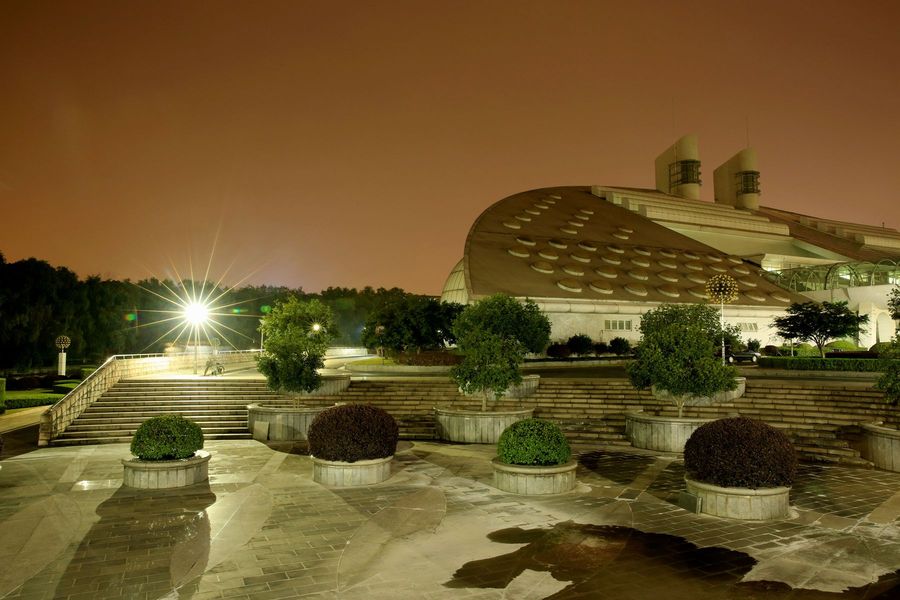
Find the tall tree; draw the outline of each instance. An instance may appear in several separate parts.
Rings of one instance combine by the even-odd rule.
[[[847,302],[831,302],[825,301],[821,303],[814,302],[794,303],[787,310],[787,315],[774,319],[772,324],[777,330],[779,335],[786,339],[812,342],[817,346],[821,357],[825,357],[825,346],[830,340],[847,337],[855,337],[864,331],[864,325],[868,323],[868,315],[857,315],[848,308]]]

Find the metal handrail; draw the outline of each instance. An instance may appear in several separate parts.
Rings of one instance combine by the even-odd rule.
[[[124,376],[134,375],[141,366],[146,373],[163,371],[172,369],[171,360],[160,360],[158,365],[153,362],[145,364],[148,359],[179,359],[194,360],[194,352],[170,353],[116,355],[109,357],[101,366],[82,381],[71,391],[42,413],[38,445],[45,446],[58,436],[93,403]],[[245,350],[225,351],[218,353],[229,362],[238,362],[243,355],[248,357],[261,351],[256,350]],[[133,361],[140,364],[128,364]]]

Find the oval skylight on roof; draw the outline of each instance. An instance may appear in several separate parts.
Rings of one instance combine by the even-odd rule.
[[[727,267],[717,264],[711,264],[713,265],[709,265],[709,268],[714,271],[720,273],[724,273],[728,271]]]
[[[776,292],[778,291],[768,294],[777,301],[785,303],[790,302],[790,298],[782,292]]]
[[[523,214],[518,214],[514,216],[517,219],[524,222],[529,222],[531,221],[531,217],[529,215]]]
[[[583,241],[578,243],[578,247],[584,250],[591,252],[596,252],[598,248],[594,243]]]
[[[624,254],[625,250],[619,246],[615,245],[608,245],[607,248],[608,251],[618,254]]]
[[[582,285],[578,281],[571,279],[565,279],[557,282],[557,286],[566,291],[573,292],[582,292]]]
[[[739,257],[735,256],[727,256],[726,259],[734,264],[742,265],[743,264],[743,260]]]
[[[516,248],[510,248],[506,251],[511,255],[517,257],[523,258],[527,258],[531,255],[528,251],[522,249]]]
[[[568,235],[576,235],[578,234],[578,230],[574,228],[570,227],[560,227],[560,231]]]
[[[556,260],[559,258],[559,254],[552,250],[548,249],[543,249],[538,252],[539,256],[545,259],[550,260]]]
[[[637,269],[635,269],[628,272],[628,275],[634,279],[641,281],[645,281],[649,279],[649,272]]]
[[[569,256],[574,260],[583,263],[587,264],[591,261],[590,257],[581,254],[575,253],[573,253]]]
[[[638,246],[631,248],[634,252],[643,256],[647,256],[647,257],[651,256],[651,252],[649,249],[642,247]]]
[[[529,246],[535,246],[536,242],[530,238],[525,236],[516,236],[516,241],[524,245]]]
[[[516,230],[521,229],[521,225],[518,223],[514,221],[505,221],[502,223],[505,227]]]
[[[584,214],[578,213],[577,213],[572,216],[576,219],[578,219],[583,221],[587,221],[591,218],[589,216]]]
[[[688,270],[697,271],[703,271],[704,266],[700,263],[694,262],[689,262],[684,265]]]
[[[580,221],[576,220],[569,220],[568,219],[567,224],[572,226],[575,227],[580,228],[584,227],[584,223]]]
[[[602,294],[612,294],[613,288],[610,284],[604,281],[596,280],[598,281],[593,281],[588,284],[589,288],[595,292]]]
[[[542,273],[549,274],[554,272],[553,266],[549,263],[544,261],[538,261],[531,264],[531,268],[536,271]]]
[[[685,251],[682,253],[684,257],[690,260],[699,260],[700,256],[690,251]]]
[[[707,254],[706,257],[709,261],[717,263],[722,262],[722,258],[720,256],[712,254]]]
[[[657,291],[663,295],[674,298],[680,297],[680,292],[674,286],[668,285],[663,285],[658,287],[657,286]]]
[[[667,258],[675,258],[679,255],[678,254],[670,250],[664,249],[660,249],[659,252],[660,255]]]
[[[737,280],[739,284],[749,287],[754,288],[757,286],[757,282],[749,278],[745,277]]]
[[[616,270],[610,267],[600,266],[593,269],[596,274],[609,279],[613,279],[617,278],[618,274]]]
[[[589,215],[593,215],[594,211],[592,209],[584,208],[579,208],[578,211],[583,214]]]
[[[541,211],[535,208],[525,208],[524,211],[525,212],[531,215],[535,216],[539,216],[541,213]]]
[[[748,275],[750,274],[750,270],[745,266],[743,265],[739,265],[741,266],[733,266],[732,271],[738,274],[743,275]]]
[[[761,293],[757,291],[752,290],[744,292],[745,296],[750,299],[759,302],[765,302],[765,296]]]
[[[582,267],[574,264],[567,264],[562,267],[562,271],[570,275],[577,276],[579,277],[584,275],[584,271]]]
[[[560,200],[562,199],[562,196],[557,194],[550,194],[549,196],[551,199]]]
[[[633,264],[640,267],[650,267],[650,261],[643,257],[637,256],[639,257],[633,257],[629,260]]]
[[[624,240],[628,240],[630,236],[628,234],[621,232],[613,232],[612,236],[618,239]]]
[[[635,231],[631,228],[622,226],[620,226],[616,228],[618,231],[623,233],[630,234],[634,232]]]
[[[706,284],[708,280],[706,276],[700,273],[690,273],[686,276],[688,280],[699,284]]]
[[[538,202],[536,202],[532,205],[536,208],[541,210],[545,210],[549,209],[549,205],[542,203]]]
[[[634,295],[639,296],[646,296],[648,292],[646,287],[644,285],[633,283],[629,283],[625,285],[625,290]]]
[[[657,261],[660,266],[666,269],[677,269],[678,264],[674,261],[666,259],[661,260]]]
[[[666,281],[674,283],[679,281],[679,276],[676,272],[670,271],[662,271],[657,274],[658,277]]]
[[[702,299],[707,299],[708,295],[704,287],[692,287],[687,290],[689,294]]]
[[[600,257],[602,261],[608,264],[615,265],[621,265],[621,260],[619,257],[611,255],[605,255]]]
[[[548,240],[548,244],[552,247],[560,249],[564,249],[568,248],[568,244],[561,240],[555,238],[551,238],[553,239]]]

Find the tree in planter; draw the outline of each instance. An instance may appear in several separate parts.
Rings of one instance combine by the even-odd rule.
[[[542,352],[549,342],[550,322],[533,301],[527,300],[523,303],[503,294],[497,294],[466,307],[454,323],[453,330],[460,350],[464,355],[463,362],[451,370],[451,377],[465,393],[483,392],[482,410],[487,411],[487,401],[492,393],[497,400],[509,387],[521,382],[520,364],[524,359],[526,352]]]
[[[319,387],[322,379],[317,370],[324,366],[323,358],[330,342],[336,334],[331,308],[317,300],[301,300],[291,295],[285,301],[277,303],[263,320],[260,328],[265,339],[265,348],[257,358],[258,369],[266,378],[270,389],[297,393],[313,391]]]
[[[857,336],[864,331],[864,325],[868,323],[868,315],[857,315],[849,309],[846,302],[831,302],[825,301],[821,303],[814,302],[794,303],[787,310],[786,316],[775,318],[772,324],[777,330],[778,335],[786,339],[813,342],[817,347],[821,358],[825,358],[825,344],[832,339]]]
[[[735,368],[729,365],[723,365],[715,353],[722,334],[716,309],[707,305],[663,305],[643,315],[640,327],[642,339],[635,351],[635,360],[627,369],[632,385],[639,390],[653,386],[672,395],[679,417],[683,417],[683,408],[688,399],[695,396],[711,396],[719,392],[736,389]]]
[[[875,387],[885,393],[885,398],[892,404],[896,404],[900,403],[900,333],[892,341],[887,349],[881,352],[879,357],[884,358],[893,359],[889,364],[877,382]]]
[[[900,285],[895,285],[890,292],[887,305],[893,319],[896,320],[900,320]]]

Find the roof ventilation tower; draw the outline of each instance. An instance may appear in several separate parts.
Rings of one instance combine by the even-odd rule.
[[[699,200],[701,183],[698,139],[695,134],[689,134],[680,138],[655,159],[656,189],[660,192],[692,200]]]

